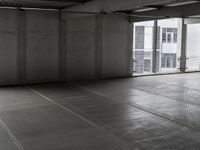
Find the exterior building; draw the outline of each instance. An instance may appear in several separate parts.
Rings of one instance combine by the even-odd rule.
[[[157,72],[165,72],[176,71],[177,69],[177,50],[178,20],[176,19],[169,19],[165,20],[162,20],[158,21],[158,25],[157,32],[158,36],[157,43],[157,58],[156,62],[157,64],[156,68]],[[150,73],[152,72],[153,42],[153,34],[154,22],[152,21],[148,21],[146,22],[139,22],[134,24],[134,46],[133,50],[134,62],[134,72],[137,74],[141,74]]]

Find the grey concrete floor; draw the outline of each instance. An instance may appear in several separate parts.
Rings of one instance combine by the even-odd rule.
[[[109,80],[84,82],[80,82],[68,84],[61,83],[29,86],[25,87],[8,87],[0,88],[0,150],[200,150],[200,73],[191,73],[187,74],[170,75]]]

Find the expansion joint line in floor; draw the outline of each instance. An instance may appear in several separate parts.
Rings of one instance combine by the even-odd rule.
[[[164,119],[175,123],[181,126],[189,128],[196,131],[196,130],[200,130],[199,129],[189,125],[185,123],[179,121],[163,114],[159,114],[150,110],[148,110],[139,106],[138,106],[131,104],[124,103],[118,100],[113,99],[103,94],[92,90],[81,86],[76,84],[70,84],[73,85],[75,87],[79,88],[85,91],[92,93],[96,95],[101,96],[108,99],[113,100],[111,101],[119,103],[121,104],[130,106],[145,112],[153,115]]]
[[[19,150],[24,150],[24,148],[23,147],[14,135],[11,131],[6,125],[2,119],[0,119],[0,125],[4,130],[9,137],[12,141],[17,147]]]
[[[73,115],[81,120],[83,120],[83,121],[88,123],[90,125],[94,127],[100,131],[104,133],[113,139],[120,144],[121,144],[130,149],[130,150],[134,150],[130,144],[126,142],[112,134],[110,132],[98,125],[84,117],[75,112],[69,108],[60,104],[56,102],[52,99],[38,91],[30,87],[26,86],[27,89],[32,92],[41,97],[45,99],[51,103],[55,105],[65,111]]]

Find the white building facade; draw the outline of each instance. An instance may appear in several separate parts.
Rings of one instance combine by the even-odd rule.
[[[166,20],[160,20],[158,21],[157,34],[157,42],[156,63],[156,71],[159,72],[172,72],[177,70],[177,56],[178,34],[178,19],[168,19]],[[134,69],[134,73],[139,74],[152,73],[153,49],[153,37],[154,21],[149,21],[145,22],[139,22],[134,24],[134,41],[133,49]]]

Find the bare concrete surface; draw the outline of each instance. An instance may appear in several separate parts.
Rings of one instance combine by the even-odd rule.
[[[0,89],[0,144],[2,150],[198,150],[200,146],[200,114],[200,104],[199,100],[200,94],[199,90],[200,86],[200,73],[191,73],[189,74],[165,75],[161,76],[143,77],[124,79],[106,80],[85,82],[69,83],[46,84],[23,87],[6,87]]]

